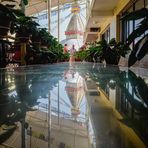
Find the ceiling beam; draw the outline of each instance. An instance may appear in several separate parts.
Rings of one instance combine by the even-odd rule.
[[[91,31],[87,32],[87,34],[97,35],[99,33],[97,32],[89,32]]]
[[[98,32],[85,32],[84,40],[84,44],[85,42],[89,42],[96,41],[96,40],[98,37]]]
[[[104,17],[113,16],[113,11],[111,10],[107,11],[93,10],[91,13],[91,17]]]

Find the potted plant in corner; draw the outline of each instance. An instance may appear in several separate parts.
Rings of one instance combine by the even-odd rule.
[[[142,8],[142,9],[135,11],[125,15],[126,16],[123,16],[122,20],[124,21],[128,21],[135,20],[133,21],[140,20],[138,26],[137,24],[137,28],[128,36],[126,43],[127,46],[130,46],[131,43],[135,41],[139,36],[140,38],[140,40],[138,40],[130,54],[128,62],[128,65],[129,67],[135,64],[136,62],[141,60],[148,52],[148,31],[147,33],[148,29],[148,9],[146,8]]]

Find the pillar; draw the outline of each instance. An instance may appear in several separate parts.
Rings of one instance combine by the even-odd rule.
[[[26,43],[21,43],[21,66],[24,65],[26,65],[25,57],[26,55]]]

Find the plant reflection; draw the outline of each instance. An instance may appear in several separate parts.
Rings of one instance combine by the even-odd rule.
[[[124,119],[121,122],[133,128],[144,141],[148,146],[147,138],[148,140],[148,130],[147,126],[148,122],[148,86],[145,82],[144,79],[139,76],[138,76],[133,72],[130,70],[126,71],[122,71],[117,67],[109,67],[111,68],[105,67],[107,68],[98,68],[96,71],[96,68],[91,72],[89,74],[92,79],[96,81],[99,86],[109,97],[110,98],[111,97],[109,92],[113,89],[116,91],[116,98],[115,105],[116,109],[124,115]]]
[[[59,80],[61,80],[65,70],[67,69],[67,65],[62,67],[62,66],[57,67],[51,66],[48,70],[48,67],[44,66],[39,67],[17,68],[10,72],[5,71],[0,71],[0,134],[0,144],[7,140],[13,133],[16,129],[19,121],[22,126],[22,132],[29,126],[25,121],[27,112],[30,111],[34,111],[39,99],[44,98],[48,99],[50,91],[58,84]],[[147,126],[148,122],[148,87],[144,79],[134,73],[130,70],[126,71],[122,70],[118,67],[104,67],[100,65],[93,66],[90,64],[75,64],[73,67],[72,64],[70,70],[75,73],[70,74],[70,79],[71,81],[67,81],[66,87],[68,91],[69,98],[72,103],[73,107],[77,111],[79,111],[79,102],[82,100],[76,98],[74,90],[75,83],[72,80],[76,77],[77,73],[81,75],[84,79],[88,77],[96,82],[100,89],[104,91],[108,95],[108,99],[110,99],[110,91],[114,90],[116,94],[114,103],[117,110],[122,114],[124,118],[120,121],[135,130],[142,139],[148,145],[147,138],[148,140],[148,130]],[[78,100],[76,103],[73,101],[74,97]],[[23,132],[22,138],[23,140],[25,132]],[[68,75],[64,76],[69,80]],[[69,92],[68,88],[73,89]],[[98,121],[98,125],[99,123],[102,121]],[[78,97],[83,97],[79,95]],[[108,133],[112,135],[112,133]]]
[[[18,122],[22,123],[21,124],[22,132],[22,147],[25,147],[25,128],[28,128],[28,123],[25,122],[27,112],[37,110],[33,107],[38,104],[37,100],[40,98],[48,98],[49,93],[52,88],[56,86],[58,82],[62,77],[62,72],[58,75],[52,75],[52,76],[48,74],[40,75],[42,74],[35,74],[33,77],[32,74],[26,72],[29,72],[24,68],[21,72],[21,68],[18,68],[14,69],[14,75],[12,71],[9,75],[6,71],[0,73],[0,81],[1,79],[0,88],[0,144],[1,144],[9,138],[14,132],[17,128]],[[7,82],[7,77],[9,77],[13,80],[13,84],[12,81]],[[11,85],[15,86],[13,90],[8,90]],[[31,67],[30,70],[32,70]]]

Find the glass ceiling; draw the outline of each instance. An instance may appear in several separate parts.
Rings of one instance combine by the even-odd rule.
[[[46,9],[47,9],[47,2],[46,4],[47,0],[29,0],[29,3],[26,7],[26,15],[32,15],[40,12]],[[76,0],[59,0],[61,6],[62,5],[69,3],[70,4],[74,2]],[[51,7],[56,7],[58,4],[58,0],[51,0]],[[77,0],[80,2],[84,2],[87,0]]]
[[[69,49],[71,49],[71,47],[74,43],[76,49],[82,47],[83,43],[83,35],[80,39],[80,37],[75,37],[72,39],[68,39],[67,41],[66,37],[65,32],[73,14],[71,12],[71,4],[64,4],[66,5],[61,5],[60,10],[60,34],[59,38],[60,42],[62,45],[67,44]],[[58,12],[57,7],[53,8],[52,7],[51,14],[51,33],[54,37],[58,38]],[[76,21],[79,21],[76,23],[78,27],[76,28],[79,30],[81,29],[81,31],[84,32],[84,30],[86,23],[86,4],[84,3],[80,3],[80,5],[81,9],[79,15],[78,13],[78,18],[80,18]],[[33,16],[37,18],[36,20],[38,24],[39,23],[42,28],[48,28],[48,17],[47,10],[45,10],[39,13],[34,14]],[[70,24],[71,27],[74,24]],[[81,28],[79,27],[81,26]]]

